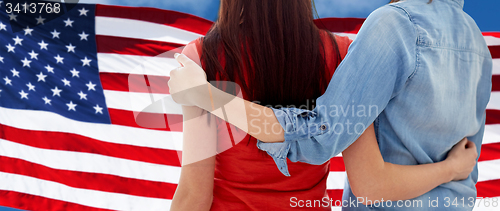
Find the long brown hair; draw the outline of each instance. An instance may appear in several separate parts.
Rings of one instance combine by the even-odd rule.
[[[323,55],[329,55],[328,59],[335,60],[334,64],[338,65],[341,59],[334,36],[329,33],[331,44],[335,52],[331,54],[325,54],[325,48],[318,29],[314,23],[312,0],[221,0],[218,20],[214,24],[203,40],[203,47],[201,59],[209,81],[221,80],[236,81],[246,95],[247,100],[259,102],[263,105],[276,106],[295,106],[306,105],[308,99],[317,99],[327,87],[330,78],[327,77],[327,66]]]

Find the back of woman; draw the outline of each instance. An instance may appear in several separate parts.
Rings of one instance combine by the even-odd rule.
[[[243,98],[271,107],[288,106],[314,108],[314,101],[310,100],[318,97],[324,92],[335,69],[347,52],[347,48],[351,41],[345,37],[336,37],[325,31],[321,31],[314,25],[311,0],[288,1],[284,0],[222,0],[219,18],[205,38],[194,41],[186,47],[183,53],[195,61],[200,59],[209,81],[227,81],[234,82],[239,86]],[[276,166],[272,158],[256,147],[257,140],[240,130],[220,119],[216,119],[217,137],[217,152],[215,167],[212,210],[285,210],[293,207],[309,209],[313,206],[317,210],[330,210],[321,200],[328,196],[326,192],[326,182],[329,170],[329,162],[318,166],[301,163],[288,163],[291,177],[284,176]],[[313,204],[298,203],[299,200],[317,202]],[[266,90],[280,90],[271,92]]]

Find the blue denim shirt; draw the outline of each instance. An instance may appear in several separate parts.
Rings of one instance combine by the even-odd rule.
[[[274,109],[275,114],[285,131],[285,143],[257,143],[258,147],[272,156],[281,172],[289,176],[286,161],[287,157],[293,162],[303,162],[311,164],[321,164],[340,153],[353,143],[370,124],[374,123],[375,129],[381,152],[385,161],[396,164],[411,165],[432,163],[444,160],[450,149],[464,137],[467,137],[477,145],[479,154],[485,123],[485,110],[490,97],[492,69],[492,59],[481,32],[471,17],[463,11],[464,0],[435,0],[429,4],[427,0],[409,0],[384,6],[375,11],[368,17],[351,46],[347,55],[336,71],[324,95],[317,99],[315,110],[309,111],[294,108]],[[461,181],[443,184],[417,199],[423,201],[423,210],[429,210],[429,200],[438,199],[439,207],[434,209],[442,210],[447,205],[445,197],[449,197],[451,204],[456,197],[459,201],[464,197],[465,205],[458,208],[450,205],[453,210],[473,210],[468,204],[476,195],[475,184],[478,178],[477,166],[468,179]],[[354,197],[347,183],[343,198]],[[362,206],[345,209],[362,209],[367,207],[357,204]],[[387,206],[379,209],[390,210]],[[393,208],[399,210],[406,207]]]

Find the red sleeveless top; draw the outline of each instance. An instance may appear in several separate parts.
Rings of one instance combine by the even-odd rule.
[[[300,207],[295,203],[299,200],[321,200],[328,196],[326,189],[326,182],[330,167],[330,162],[320,165],[311,165],[304,163],[287,162],[291,177],[284,176],[278,169],[272,158],[256,147],[256,139],[242,131],[220,119],[217,119],[218,155],[216,156],[212,210],[287,210],[291,209],[322,210],[331,210],[331,207],[323,207],[316,203],[316,207]],[[187,45],[182,53],[200,64],[201,47],[200,38]],[[345,57],[348,47],[352,41],[342,36],[335,36],[338,46],[341,58]],[[325,45],[326,58],[333,54],[333,46],[324,41]],[[330,68],[328,72],[329,79],[333,75],[335,68]],[[335,67],[334,61],[327,60],[328,67]],[[228,128],[230,128],[234,143],[230,140]],[[322,40],[328,39],[327,34],[322,33]]]

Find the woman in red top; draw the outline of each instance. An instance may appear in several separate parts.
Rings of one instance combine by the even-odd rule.
[[[335,36],[328,32],[317,28],[313,21],[313,8],[310,0],[221,0],[219,18],[205,38],[194,41],[185,48],[183,53],[202,66],[206,71],[208,81],[234,81],[241,89],[240,96],[247,100],[274,107],[283,105],[300,107],[302,105],[314,106],[314,101],[309,100],[318,98],[325,90],[336,68],[346,54],[351,41],[346,37]],[[301,163],[288,162],[291,177],[286,177],[277,169],[274,160],[256,147],[256,139],[239,129],[197,107],[184,107],[184,145],[181,178],[171,206],[171,210],[277,210],[300,209],[331,210],[327,202],[326,182],[330,166],[329,162],[318,166]],[[309,207],[304,204],[297,204],[299,200],[314,202]],[[270,92],[266,90],[280,90],[275,92]]]

